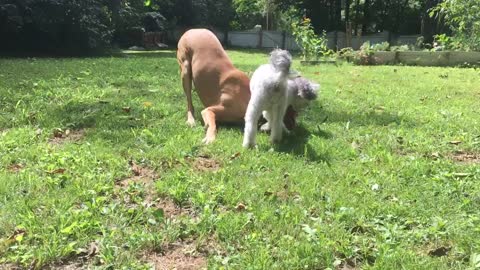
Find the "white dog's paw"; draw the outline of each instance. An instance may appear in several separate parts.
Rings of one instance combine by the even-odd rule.
[[[264,124],[260,127],[260,129],[261,131],[266,132],[270,131],[270,126],[268,122]]]
[[[282,140],[282,135],[280,134],[278,135],[270,136],[270,142],[274,144],[277,144],[281,142]]]
[[[254,148],[255,146],[255,142],[245,141],[245,139],[242,145],[244,148]]]
[[[196,124],[194,119],[192,118],[191,118],[186,121],[186,122],[188,126],[192,128],[195,127]]]

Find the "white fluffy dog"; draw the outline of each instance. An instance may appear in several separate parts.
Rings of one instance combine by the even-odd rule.
[[[288,104],[287,99],[288,78],[292,61],[292,57],[289,51],[277,49],[271,52],[270,63],[262,65],[256,69],[250,81],[250,85],[251,97],[245,115],[245,125],[243,147],[249,148],[255,146],[255,141],[258,121],[263,111],[265,111],[271,132],[269,140],[273,143],[281,142],[283,130],[283,119]]]
[[[309,103],[317,98],[317,94],[319,90],[320,85],[306,79],[306,78],[299,76],[288,79],[287,92],[287,106],[291,106],[290,107],[288,112],[295,114],[286,120],[292,119],[294,123],[290,123],[292,129],[295,125],[295,120],[296,114],[302,111]],[[260,127],[262,131],[269,131],[271,118],[268,111],[263,111],[263,117],[268,121]],[[284,132],[288,134],[290,132],[285,125],[285,123],[283,120],[282,124]]]

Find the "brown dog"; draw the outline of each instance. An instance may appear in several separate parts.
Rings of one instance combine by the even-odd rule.
[[[206,29],[193,29],[184,33],[178,43],[177,59],[181,70],[181,77],[184,91],[187,98],[187,123],[191,126],[195,126],[194,111],[192,100],[192,80],[201,101],[205,107],[201,114],[207,131],[203,142],[208,144],[215,140],[216,132],[216,121],[223,122],[243,122],[246,109],[250,98],[249,79],[246,74],[235,68],[223,48],[216,36],[210,31]]]

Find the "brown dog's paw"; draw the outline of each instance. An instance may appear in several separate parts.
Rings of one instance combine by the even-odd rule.
[[[206,136],[202,141],[202,143],[206,144],[210,144],[210,143],[214,142],[215,138],[215,136]]]

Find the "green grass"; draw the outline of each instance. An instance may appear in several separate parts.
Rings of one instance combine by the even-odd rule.
[[[173,51],[156,54],[137,54],[124,57],[49,59],[0,59],[0,267],[29,266],[43,267],[80,262],[91,267],[117,269],[150,268],[148,254],[167,252],[171,243],[184,244],[187,240],[194,243],[193,255],[207,257],[209,268],[245,269],[337,269],[350,267],[360,269],[479,269],[480,258],[480,73],[475,69],[333,65],[303,67],[296,62],[295,67],[307,77],[323,84],[320,98],[301,117],[299,127],[278,146],[272,148],[265,133],[258,136],[259,149],[245,150],[241,148],[242,126],[220,126],[215,144],[201,145],[204,132],[200,122],[193,130],[186,126],[186,104]],[[229,51],[234,63],[243,71],[252,71],[267,60],[267,53]],[[173,214],[151,203],[157,201],[172,201],[185,210]],[[129,160],[153,174],[136,176],[130,185],[118,185],[136,173]],[[54,138],[53,133],[71,132],[67,139]],[[201,107],[195,95],[197,121]],[[464,156],[467,162],[456,161]]]

